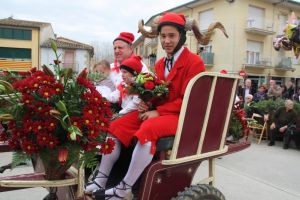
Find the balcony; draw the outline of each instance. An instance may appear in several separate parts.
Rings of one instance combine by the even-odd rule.
[[[21,60],[12,60],[4,59],[0,59],[0,70],[4,70],[19,71],[27,71],[31,69],[32,68],[32,64],[31,60],[25,60],[27,61]]]
[[[255,59],[251,60],[251,58],[249,61],[249,58],[245,58],[245,62],[244,65],[243,63],[244,67],[248,68],[263,69],[268,69],[272,68],[272,66],[271,59],[269,58],[263,58]]]
[[[292,58],[290,57],[281,57],[283,58],[278,58],[274,68],[275,70],[284,71],[293,71],[296,69],[294,68],[293,67],[292,62]]]
[[[271,35],[275,34],[274,27],[273,23],[270,21],[262,20],[252,19],[248,19],[246,22],[246,26],[245,31],[249,33],[252,33],[266,36],[267,35]]]
[[[202,52],[200,55],[200,56],[203,60],[206,66],[213,66],[214,64],[214,53],[210,52]]]

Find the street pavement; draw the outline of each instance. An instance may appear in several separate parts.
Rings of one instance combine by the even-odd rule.
[[[219,189],[225,196],[227,200],[300,200],[300,151],[295,149],[290,149],[284,150],[281,143],[277,142],[275,146],[269,147],[265,141],[258,145],[254,140],[248,149],[217,159],[216,164],[216,182],[215,187]],[[0,193],[0,200],[41,200],[48,192],[43,188],[35,188],[33,189],[20,190],[9,192],[4,192]],[[0,177],[16,174],[27,173],[32,172],[32,166],[22,166],[11,171],[9,170],[0,175]],[[203,179],[208,170],[207,163],[203,162],[200,166],[197,172],[193,182]],[[8,163],[11,159],[11,153],[0,153],[0,166]]]

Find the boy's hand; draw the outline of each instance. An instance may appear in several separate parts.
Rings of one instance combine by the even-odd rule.
[[[149,106],[143,101],[141,101],[138,105],[138,111],[141,112],[145,112],[149,110]]]
[[[157,110],[151,110],[153,111],[148,111],[140,115],[140,120],[142,120],[143,121],[147,119],[152,118],[159,116],[159,114]]]

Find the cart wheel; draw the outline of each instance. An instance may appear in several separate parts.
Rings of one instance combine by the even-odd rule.
[[[186,190],[182,192],[179,192],[177,197],[171,199],[174,200],[225,200],[225,196],[217,189],[209,185],[203,184],[198,184],[196,185],[192,185],[188,188],[184,189]]]

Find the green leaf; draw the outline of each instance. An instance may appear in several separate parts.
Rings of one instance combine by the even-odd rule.
[[[54,52],[57,52],[57,46],[55,41],[51,40],[51,47]]]
[[[23,152],[19,151],[15,152],[13,152],[12,159],[11,168],[13,169],[20,164],[25,162],[26,163],[30,162],[31,159],[30,156]]]
[[[60,100],[60,101],[55,104],[57,107],[59,111],[64,112],[66,113],[67,111],[67,109],[63,101]]]
[[[79,165],[84,165],[84,167],[91,168],[95,167],[98,163],[99,161],[97,160],[96,153],[99,151],[96,149],[93,150],[88,152],[84,152],[82,155],[82,156],[79,161]]]
[[[2,91],[6,91],[6,88],[2,85],[0,85],[0,90]]]
[[[71,140],[75,141],[76,140],[76,136],[78,135],[82,136],[82,133],[78,127],[72,125],[72,127],[71,125],[68,129],[69,134],[70,132],[70,136]]]

